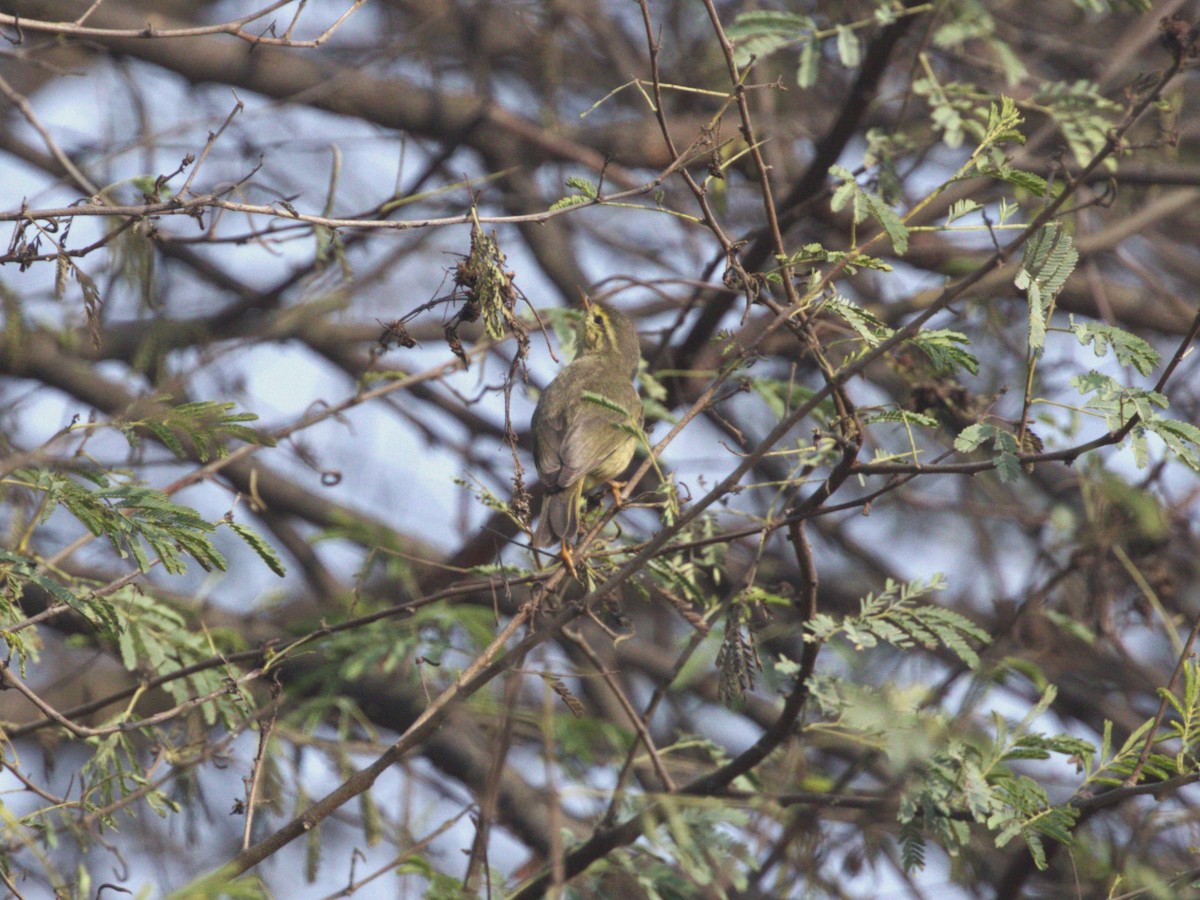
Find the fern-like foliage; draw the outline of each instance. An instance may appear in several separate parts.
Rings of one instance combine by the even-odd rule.
[[[860,601],[859,615],[837,618],[823,613],[815,615],[807,624],[806,641],[827,641],[837,636],[843,637],[858,651],[885,643],[901,648],[920,645],[930,650],[943,646],[972,668],[978,665],[979,657],[971,642],[990,643],[990,636],[964,616],[941,607],[916,602],[929,593],[945,589],[946,585],[940,573],[926,581],[916,580],[902,584],[888,579],[882,592],[869,594]]]
[[[820,263],[830,263],[843,266],[844,271],[852,275],[863,269],[888,272],[893,271],[893,266],[884,259],[873,257],[855,250],[831,250],[818,243],[810,243],[802,246],[799,251],[790,255],[777,255],[776,259],[780,267],[798,270]],[[778,270],[773,270],[765,276],[771,283],[780,283],[782,279]]]
[[[1011,432],[991,423],[975,423],[962,430],[954,442],[954,448],[960,452],[971,452],[990,441],[995,452],[992,461],[1001,480],[1006,483],[1015,481],[1020,477],[1021,467],[1016,455],[1020,450],[1016,438]]]
[[[1100,89],[1095,83],[1083,79],[1072,82],[1046,82],[1032,98],[1041,107],[1049,110],[1079,165],[1084,165],[1104,147],[1111,130],[1118,122],[1124,111],[1122,105],[1103,95]],[[1116,160],[1110,156],[1103,166],[1110,171],[1116,168]]]
[[[1045,759],[1055,753],[1077,759],[1093,749],[1087,742],[1069,735],[1042,735],[1029,732],[1029,725],[1048,708],[1056,693],[1052,685],[1021,723],[1011,729],[1000,715],[993,716],[996,733],[989,741],[950,739],[940,750],[916,768],[916,775],[902,795],[899,813],[902,850],[906,865],[920,865],[924,855],[924,842],[931,838],[953,856],[969,837],[969,821],[985,826],[994,836],[995,845],[1000,847],[1021,836],[1039,870],[1047,867],[1043,838],[1071,844],[1071,828],[1078,818],[1079,810],[1069,804],[1053,804],[1038,781],[1014,771],[1008,763],[1016,760]]]
[[[1111,346],[1118,363],[1124,366],[1133,366],[1141,375],[1149,375],[1159,363],[1160,355],[1147,341],[1118,327],[1099,323],[1077,323],[1071,318],[1071,329],[1083,346],[1091,345],[1096,356],[1103,358]]]
[[[894,331],[878,318],[840,295],[835,295],[823,304],[823,311],[835,315],[852,328],[868,346],[874,346],[891,335]]]
[[[762,377],[748,378],[749,387],[767,404],[771,412],[776,418],[781,419],[797,406],[808,402],[816,393],[811,387],[793,380],[787,381],[779,379]],[[812,418],[822,426],[836,419],[836,407],[828,399],[818,404],[811,414]]]
[[[896,254],[901,255],[907,253],[909,231],[898,214],[878,195],[858,185],[855,174],[840,165],[834,165],[829,170],[831,175],[842,183],[834,190],[830,205],[834,211],[838,211],[849,204],[855,224],[864,221],[868,218],[874,219],[888,235]]]
[[[122,590],[111,599],[122,624],[117,641],[122,661],[127,669],[157,678],[171,675],[197,663],[211,659],[220,650],[202,633],[197,633],[182,616],[164,602],[131,586]],[[230,693],[224,670],[219,667],[204,669],[166,681],[163,687],[177,703],[219,692],[216,698],[199,706],[208,726],[220,721],[231,727],[242,709],[236,692]]]
[[[1044,347],[1047,326],[1054,307],[1054,300],[1078,262],[1078,255],[1070,235],[1059,222],[1051,222],[1042,227],[1030,237],[1025,246],[1021,267],[1015,279],[1015,285],[1026,292],[1029,301],[1028,328],[1028,347],[1035,353],[1040,353]]]
[[[214,458],[224,458],[228,453],[225,441],[232,439],[263,446],[275,446],[274,438],[248,427],[244,423],[258,420],[258,416],[248,412],[232,412],[236,405],[231,402],[195,401],[173,406],[166,406],[138,419],[118,423],[119,428],[133,447],[139,443],[139,430],[148,431],[177,456],[183,458],[189,454],[180,435],[187,439],[199,459],[204,462]],[[170,397],[158,398],[160,403],[167,403]]]
[[[1168,407],[1167,397],[1157,392],[1125,386],[1108,375],[1092,370],[1088,374],[1072,377],[1071,382],[1083,395],[1090,395],[1084,407],[1101,415],[1110,431],[1117,431],[1135,415],[1139,418],[1137,424],[1130,433],[1133,451],[1139,468],[1145,467],[1149,460],[1148,435],[1153,434],[1162,440],[1170,452],[1195,472],[1200,473],[1200,428],[1190,423],[1164,417],[1159,411]]]
[[[566,179],[566,185],[577,193],[570,194],[554,202],[550,207],[550,211],[581,205],[595,203],[598,198],[598,186],[588,179],[577,176],[571,176]]]
[[[1158,409],[1165,409],[1168,405],[1167,397],[1159,393],[1133,387],[1127,387],[1108,375],[1092,370],[1087,373],[1071,378],[1070,383],[1084,396],[1091,394],[1084,408],[1100,413],[1110,431],[1118,430],[1135,414],[1144,422],[1154,418]]]
[[[940,374],[949,374],[961,369],[974,374],[978,374],[979,366],[977,358],[964,348],[970,343],[969,337],[959,332],[945,329],[929,329],[918,332],[908,342],[922,351],[929,359],[935,370]]]
[[[67,474],[45,470],[22,470],[11,475],[10,482],[45,493],[47,515],[55,505],[65,508],[94,535],[107,538],[123,559],[132,556],[143,571],[147,571],[151,563],[147,547],[169,573],[180,574],[186,571],[185,556],[189,556],[207,571],[226,569],[227,563],[208,537],[216,528],[192,509],[175,503],[160,491],[133,483],[119,483],[101,473],[88,473],[97,487],[91,490]]]
[[[54,577],[40,569],[34,559],[0,548],[0,619],[8,624],[21,618],[20,605],[27,585],[43,590],[56,602],[65,604],[102,629],[114,633],[118,627],[118,621],[110,601],[91,592],[69,588]],[[20,632],[3,630],[3,636],[8,645],[18,656],[23,666],[27,651]]]
[[[915,412],[898,408],[892,409],[880,409],[864,412],[860,417],[861,422],[865,425],[883,422],[892,422],[929,428],[935,428],[939,425],[935,418],[924,413]]]
[[[1152,733],[1154,719],[1147,720],[1130,734],[1119,748],[1114,748],[1111,722],[1106,721],[1099,750],[1089,747],[1089,752],[1078,757],[1086,775],[1079,791],[1091,791],[1097,786],[1123,786],[1135,770],[1147,740],[1154,746],[1168,742],[1174,743],[1174,753],[1151,750],[1140,771],[1140,780],[1165,780],[1176,776],[1194,773],[1200,763],[1200,662],[1190,659],[1184,662],[1182,693],[1178,695],[1160,687],[1159,696],[1166,701],[1172,714],[1159,733]]]

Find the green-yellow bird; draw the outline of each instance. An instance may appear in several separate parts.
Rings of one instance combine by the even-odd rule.
[[[611,482],[624,472],[635,451],[637,439],[630,426],[641,427],[643,406],[633,383],[641,357],[635,325],[619,311],[584,299],[584,317],[579,329],[578,357],[557,375],[542,393],[532,417],[533,448],[536,467],[547,492],[533,541],[534,547],[545,547],[557,538],[563,542],[563,561],[574,571],[568,545],[578,534],[583,496],[605,482]]]

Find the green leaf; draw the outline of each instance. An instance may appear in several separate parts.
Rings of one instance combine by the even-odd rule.
[[[807,622],[805,640],[825,642],[840,634],[857,650],[870,649],[882,642],[905,649],[918,644],[932,649],[942,645],[954,653],[967,665],[973,668],[979,664],[979,657],[971,643],[989,644],[991,639],[987,632],[960,614],[932,604],[917,603],[923,596],[947,587],[940,573],[927,581],[917,580],[902,584],[888,579],[882,592],[869,594],[860,600],[859,615],[838,618],[825,614],[815,616]]]
[[[888,235],[896,253],[902,255],[907,251],[909,231],[898,214],[893,210],[877,195],[866,190],[857,184],[855,175],[843,166],[835,165],[829,168],[830,174],[842,183],[834,190],[831,199],[831,209],[838,211],[851,203],[853,218],[856,223],[862,222],[869,216],[877,221]]]
[[[877,317],[863,309],[841,295],[835,295],[822,304],[822,311],[836,316],[848,324],[870,346],[874,346],[891,335],[894,331]]]
[[[566,208],[590,204],[594,201],[590,198],[578,195],[573,195],[558,199],[549,206],[549,211],[555,211]]]
[[[1021,467],[1017,455],[1019,449],[1014,434],[987,422],[967,426],[954,440],[954,448],[960,452],[972,452],[990,440],[996,452],[992,459],[1001,480],[1007,483],[1017,480],[1021,474]]]
[[[593,199],[598,198],[598,188],[596,184],[590,180],[586,178],[578,176],[570,176],[565,179],[567,185],[586,197]]]
[[[1075,323],[1072,318],[1071,326],[1081,345],[1086,346],[1091,345],[1097,357],[1105,357],[1110,346],[1117,360],[1121,365],[1132,366],[1142,375],[1147,376],[1156,368],[1160,360],[1160,355],[1147,341],[1118,327],[1099,323]]]
[[[1195,472],[1200,473],[1200,456],[1197,452],[1200,447],[1200,428],[1188,423],[1154,415],[1143,419],[1144,426],[1163,440],[1169,450],[1173,452],[1181,461]]]
[[[596,405],[606,410],[616,413],[626,419],[631,419],[629,410],[605,396],[601,394],[584,390],[582,396],[584,402]]]
[[[866,193],[864,199],[871,216],[881,225],[887,234],[895,252],[899,255],[903,255],[907,252],[909,231],[898,214],[873,193]]]
[[[938,428],[938,421],[933,417],[925,414],[902,409],[886,409],[867,412],[864,411],[860,417],[863,425],[881,422],[900,422],[930,428]]]
[[[148,431],[179,458],[185,458],[189,453],[180,438],[181,433],[190,441],[197,457],[204,463],[214,457],[224,458],[228,452],[224,441],[231,439],[262,446],[275,446],[275,440],[271,436],[246,427],[242,423],[258,420],[258,416],[248,412],[230,412],[237,406],[232,402],[208,401],[193,401],[173,406],[164,406],[139,419],[116,423],[131,445],[136,445],[138,428]],[[168,403],[171,397],[159,397],[159,403]]]
[[[963,199],[952,204],[947,214],[946,224],[950,224],[958,219],[962,218],[975,211],[984,208],[977,201],[970,199]]]
[[[836,25],[836,43],[839,59],[846,68],[855,68],[861,63],[861,47],[858,37],[852,29],[845,25]]]
[[[195,511],[172,501],[162,492],[136,484],[104,485],[92,491],[64,474],[48,472],[27,473],[35,487],[46,492],[50,502],[61,506],[73,515],[94,535],[106,537],[122,558],[132,555],[142,570],[148,570],[150,561],[143,545],[148,545],[168,572],[179,575],[187,570],[181,554],[188,554],[205,569],[225,569],[225,561],[208,536],[216,528]]]
[[[1028,346],[1036,354],[1044,349],[1046,329],[1058,293],[1077,264],[1078,253],[1073,246],[1071,236],[1059,222],[1051,222],[1041,228],[1030,237],[1025,246],[1021,267],[1014,282],[1018,288],[1026,291],[1029,304]]]
[[[1037,197],[1046,197],[1051,191],[1049,183],[1042,177],[1034,173],[1015,168],[1005,163],[997,164],[981,161],[977,166],[979,174],[997,179],[1025,190]]]
[[[286,574],[286,569],[278,555],[262,536],[246,525],[226,519],[226,524],[253,549],[273,573],[283,578]]]
[[[123,665],[129,670],[163,676],[211,659],[217,650],[206,635],[195,632],[180,614],[161,599],[128,586],[114,596],[113,603],[119,612],[123,627],[118,640]],[[162,686],[178,704],[203,695],[218,694],[201,707],[206,723],[213,725],[220,721],[228,725],[243,713],[241,696],[228,690],[227,673],[219,666],[169,680]]]
[[[812,88],[818,80],[820,57],[819,48],[816,42],[809,40],[802,45],[796,75],[797,85],[802,89]]]
[[[47,573],[39,570],[36,561],[0,547],[0,585],[7,601],[12,602],[16,600],[22,585],[32,585],[45,591],[57,602],[65,604],[109,633],[118,633],[120,626],[110,601],[90,592],[76,593]]]
[[[964,349],[964,345],[969,345],[970,341],[968,337],[960,332],[944,329],[928,329],[918,333],[908,340],[926,355],[939,373],[950,373],[958,369],[964,369],[972,374],[978,374],[979,362],[971,353]]]
[[[752,57],[760,62],[780,49],[806,37],[816,30],[815,21],[810,17],[800,14],[762,10],[754,10],[739,14],[731,25],[725,29],[727,35],[734,44],[734,62],[740,68],[750,63]]]
[[[568,176],[565,181],[568,187],[574,189],[577,193],[566,196],[554,202],[549,208],[552,211],[576,206],[592,204],[598,199],[598,186],[588,179],[578,176]]]

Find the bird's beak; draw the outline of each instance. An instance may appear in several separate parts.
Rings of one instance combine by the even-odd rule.
[[[590,313],[591,303],[590,299],[586,293],[580,290],[581,303],[585,314]]]

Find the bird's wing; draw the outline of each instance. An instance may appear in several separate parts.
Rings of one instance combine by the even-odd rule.
[[[608,457],[625,446],[629,436],[623,425],[640,423],[642,408],[640,399],[631,384],[627,393],[622,391],[623,396],[613,399],[615,403],[628,411],[629,417],[599,404],[585,402],[577,409],[557,450],[561,468],[557,475],[557,484],[564,487],[600,467]]]
[[[568,429],[567,417],[568,409],[554,394],[562,388],[556,380],[548,385],[534,413],[532,424],[533,448],[535,464],[541,478],[549,490],[553,491],[566,487],[568,483],[560,480],[562,461],[560,454],[563,439]]]

